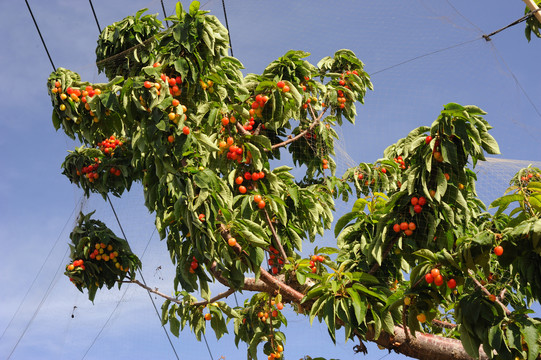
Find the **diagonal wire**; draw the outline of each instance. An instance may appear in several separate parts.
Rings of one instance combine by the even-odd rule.
[[[421,55],[414,57],[393,65],[380,70],[374,72],[370,74],[371,76],[380,73],[394,68],[405,64],[431,55],[449,50],[460,46],[480,40],[483,37],[477,37],[477,38],[466,41],[444,48],[440,49]]]
[[[56,68],[54,64],[50,54],[44,40],[38,25],[33,14],[29,4],[27,0],[25,0],[25,2],[27,6],[35,26],[38,32],[40,38],[47,54],[54,71],[56,71]]]
[[[38,306],[34,312],[31,318],[25,327],[11,351],[6,360],[9,360],[13,354],[32,323],[35,319],[41,308],[50,294],[54,284],[53,284],[59,272],[59,270],[63,268],[62,264],[64,263],[64,260],[68,254],[69,250],[67,248],[56,271],[50,282],[48,287]]]
[[[96,15],[92,1],[93,0],[89,0],[90,5],[94,16],[95,21],[96,21],[97,26],[100,33],[102,32],[99,24],[98,19]]]
[[[165,19],[167,19],[167,15],[164,4],[163,0],[161,0],[161,4]],[[165,20],[166,22],[167,27],[169,28],[169,24],[167,20]]]
[[[504,65],[507,70],[510,74],[514,80],[516,84],[520,89],[539,117],[541,117],[541,112],[537,107],[526,91],[523,87],[514,73],[499,52],[496,47],[492,42],[491,44],[496,55]]]
[[[127,237],[120,222],[119,218],[113,205],[110,199],[109,195],[107,195],[107,199],[109,203],[117,222],[125,240],[128,241]],[[162,328],[163,328],[167,338],[175,355],[178,360],[180,358],[179,357],[173,344],[168,332],[167,331],[164,325],[165,324],[162,324]],[[157,307],[151,294],[150,291],[146,290],[152,303],[156,313],[161,323],[161,317],[158,311]],[[138,271],[144,285],[147,286],[146,282],[140,269]]]
[[[233,50],[232,46],[230,29],[229,28],[227,14],[226,9],[225,0],[222,0],[222,3],[223,9],[226,25],[226,27],[228,31],[229,39],[229,43],[231,51],[231,56],[235,56],[233,54]]]
[[[77,208],[80,204],[81,209],[83,205],[83,199],[82,195],[78,202],[74,207],[71,213],[63,227],[57,239],[51,248],[49,252],[45,258],[40,268],[29,287],[18,307],[5,329],[0,337],[0,342],[18,314],[22,307],[26,299],[37,280],[39,276],[42,272],[52,253],[59,241],[61,237]]]
[[[115,307],[110,314],[108,318],[94,338],[92,342],[86,351],[81,359],[82,360],[84,359],[99,337],[103,331],[110,321],[113,315],[116,311],[124,298],[127,292],[129,284],[127,285],[121,297],[118,301]],[[154,235],[156,231],[155,227],[154,230],[151,235],[148,241],[146,246],[141,255],[141,259],[143,258]]]

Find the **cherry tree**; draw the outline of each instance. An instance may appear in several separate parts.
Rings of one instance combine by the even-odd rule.
[[[83,144],[68,154],[62,166],[64,174],[87,195],[120,196],[136,182],[143,185],[145,204],[155,216],[155,225],[169,252],[176,271],[170,294],[162,293],[136,279],[141,263],[127,242],[89,214],[82,214],[71,236],[71,262],[66,267],[66,276],[93,301],[98,289],[135,283],[164,298],[161,317],[175,335],[188,326],[198,339],[209,326],[218,338],[228,331],[226,323],[234,322],[235,343],[248,343],[248,356],[255,359],[261,350],[270,359],[283,358],[287,320],[281,311],[286,305],[311,322],[316,318],[326,323],[331,341],[335,341],[338,328],[357,343],[356,351],[366,352],[364,341],[376,342],[380,347],[420,359],[540,359],[541,320],[530,316],[532,303],[541,297],[541,170],[529,166],[511,179],[509,193],[490,204],[498,210],[492,215],[476,195],[474,166],[486,155],[500,153],[484,111],[472,105],[446,104],[430,126],[419,127],[385,150],[382,158],[372,163],[362,163],[337,177],[334,156],[335,128],[345,121],[354,123],[358,106],[373,86],[361,60],[351,50],[340,50],[312,65],[304,51],[290,51],[270,63],[261,74],[242,75],[243,63],[228,54],[228,32],[215,17],[200,9],[197,0],[185,11],[180,3],[169,20],[173,25],[165,30],[158,19],[141,11],[102,30],[96,51],[98,68],[108,77],[109,83],[91,84],[72,71],[60,68],[49,76],[48,87],[53,107],[53,125]],[[313,254],[302,253],[303,244],[325,234],[334,225],[335,247],[316,248]],[[254,294],[243,305],[233,307],[225,300],[236,291]],[[335,200],[340,199],[350,202],[352,209],[334,222]],[[212,295],[208,285],[222,283],[225,292]],[[305,172],[302,179],[295,178],[285,162]]]

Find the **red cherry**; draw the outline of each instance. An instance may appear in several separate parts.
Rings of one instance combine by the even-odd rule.
[[[280,88],[284,88],[285,84],[283,81],[278,81],[277,83],[277,87]]]
[[[401,229],[400,230],[400,225],[398,224],[394,224],[393,227],[394,232],[399,233]]]
[[[424,206],[426,203],[426,198],[422,196],[420,197],[419,198],[419,202],[417,203],[421,206]]]
[[[494,253],[498,256],[501,256],[502,255],[504,250],[502,246],[496,246],[494,249]]]
[[[435,280],[434,279],[430,273],[429,273],[425,275],[425,278],[426,282],[430,284],[431,283]]]
[[[418,214],[419,213],[422,211],[422,206],[421,206],[418,204],[414,206],[414,212]]]
[[[429,144],[432,140],[433,139],[432,136],[428,135],[430,136],[427,136],[425,140],[426,144]]]
[[[414,206],[418,204],[419,200],[417,197],[412,197],[411,200],[411,205],[415,205]]]
[[[453,289],[455,288],[457,284],[456,285],[456,281],[455,279],[452,279],[448,280],[447,284],[448,288]]]

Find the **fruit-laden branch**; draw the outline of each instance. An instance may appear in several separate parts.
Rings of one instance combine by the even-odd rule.
[[[506,315],[509,316],[511,315],[511,311],[495,296],[488,291],[480,282],[476,279],[472,270],[467,271],[469,272],[470,277],[477,287],[481,289],[483,293],[490,297],[490,296],[494,296],[494,301],[502,307]]]
[[[270,228],[274,238],[277,244],[278,249],[280,253],[283,258],[285,263],[289,263],[288,259],[279,237],[273,225],[269,215],[266,209],[262,209],[264,210],[265,217],[268,224]]]
[[[324,114],[326,110],[326,108],[321,112],[318,117],[314,119],[314,120],[307,129],[301,132],[296,136],[289,139],[283,142],[276,144],[272,145],[271,148],[273,150],[287,145],[298,140],[303,137],[317,125],[320,121]]]

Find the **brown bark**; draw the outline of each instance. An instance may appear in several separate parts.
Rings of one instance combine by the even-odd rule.
[[[366,340],[374,342],[379,345],[407,356],[423,360],[470,360],[474,359],[467,354],[459,340],[428,334],[416,332],[416,337],[410,336],[409,341],[406,338],[406,334],[403,327],[395,326],[394,331],[394,335],[390,335],[386,333],[382,333],[378,339],[374,339],[373,331],[366,334]],[[489,359],[481,349],[479,359],[484,360]]]

